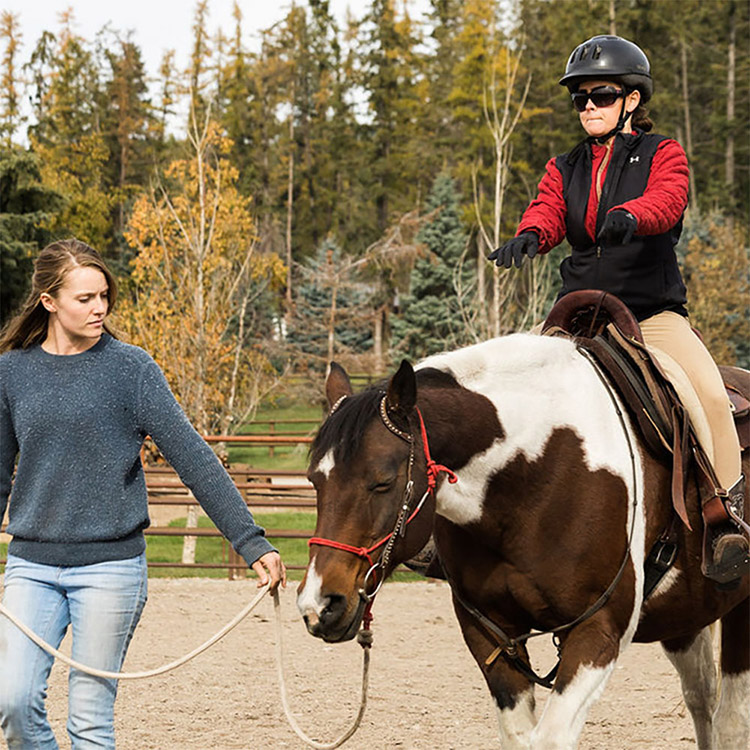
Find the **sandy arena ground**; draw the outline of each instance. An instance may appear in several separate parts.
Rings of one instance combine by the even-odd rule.
[[[368,705],[361,728],[344,747],[348,750],[474,750],[499,748],[494,706],[479,672],[463,642],[451,608],[448,586],[441,582],[386,584],[376,602]],[[235,750],[305,749],[285,720],[279,698],[275,654],[275,618],[271,598],[266,596],[254,612],[219,644],[175,672],[146,681],[121,681],[116,716],[119,750]],[[601,700],[591,712],[580,745],[581,750],[694,749],[692,724],[681,697],[678,678],[657,645],[634,645],[624,654]],[[291,703],[299,723],[318,741],[333,741],[348,726],[359,705],[362,655],[357,643],[329,645],[308,636],[295,608],[295,582],[282,595],[285,660]],[[255,582],[196,579],[152,579],[149,601],[124,666],[129,672],[150,669],[186,654],[217,631],[250,601],[256,593]],[[62,748],[70,748],[64,728],[66,708],[66,668],[56,663],[51,677],[48,702],[50,716]],[[536,666],[543,671],[553,665],[553,648],[546,638],[533,650]],[[547,692],[537,688],[539,706]]]

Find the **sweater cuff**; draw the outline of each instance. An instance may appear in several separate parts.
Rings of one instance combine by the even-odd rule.
[[[254,563],[262,556],[269,552],[279,551],[263,536],[259,535],[248,540],[237,549],[238,553],[243,557],[249,567]]]

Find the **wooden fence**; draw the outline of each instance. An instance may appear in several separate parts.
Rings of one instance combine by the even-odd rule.
[[[244,468],[230,468],[229,474],[251,510],[297,509],[315,511],[315,494],[312,486],[301,471]],[[149,505],[150,510],[162,507],[177,506],[184,509],[191,505],[197,505],[197,501],[182,483],[174,470],[168,465],[144,466]],[[270,432],[265,434],[209,436],[205,438],[208,443],[238,444],[273,447],[309,444],[312,440],[308,433],[280,433]],[[248,569],[246,563],[225,540],[226,557],[222,563],[185,563],[149,562],[149,567],[160,568],[227,569],[231,579]],[[223,538],[216,528],[194,528],[174,527],[163,524],[154,524],[143,532],[148,536],[216,537]],[[312,533],[295,529],[266,528],[266,536],[277,538],[309,538]],[[314,423],[314,420],[268,420],[268,424]],[[3,523],[0,532],[6,531]],[[7,561],[0,558],[0,565]],[[290,566],[298,569],[303,566]]]
[[[257,469],[249,467],[231,467],[228,472],[251,511],[264,510],[293,509],[315,511],[315,495],[313,487],[302,472],[287,470]],[[177,506],[184,508],[198,503],[170,466],[149,466],[144,469],[150,508]],[[238,445],[267,446],[271,452],[274,447],[309,444],[312,440],[308,433],[288,433],[281,434],[269,432],[264,434],[206,436],[206,442]],[[226,568],[230,578],[238,577],[247,570],[247,564],[224,539],[225,557],[223,563],[174,563],[150,562],[149,567],[174,568]],[[143,533],[156,536],[209,537],[224,538],[216,528],[192,528],[152,525]],[[304,530],[279,528],[266,528],[266,537],[308,539],[312,534]],[[312,423],[312,420],[283,420],[284,424]],[[291,565],[288,569],[301,569],[304,567]],[[274,426],[282,421],[273,421]]]

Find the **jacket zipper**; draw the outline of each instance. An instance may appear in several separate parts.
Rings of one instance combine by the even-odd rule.
[[[610,163],[614,144],[614,137],[606,145],[606,151],[595,176],[595,189],[597,197],[597,214],[598,212],[603,188],[602,175],[605,171]],[[602,253],[600,244],[597,241],[596,252],[597,259],[601,258]],[[598,280],[598,267],[597,269],[597,282]]]

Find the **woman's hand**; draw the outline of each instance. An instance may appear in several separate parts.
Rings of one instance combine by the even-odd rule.
[[[274,551],[263,555],[257,560],[251,566],[258,576],[258,588],[269,583],[269,592],[274,593],[281,582],[282,587],[286,587],[286,569],[278,552]]]
[[[537,234],[529,231],[521,234],[511,239],[502,246],[494,251],[488,256],[488,260],[494,261],[498,267],[503,266],[509,269],[514,261],[517,268],[521,267],[524,255],[531,259],[538,253],[539,247],[539,238]]]
[[[614,209],[607,214],[601,229],[597,237],[598,241],[603,248],[629,244],[637,229],[637,220],[631,213],[623,209]]]

